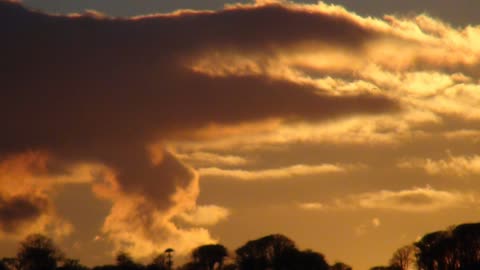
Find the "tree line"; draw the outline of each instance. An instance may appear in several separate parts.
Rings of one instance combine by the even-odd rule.
[[[426,270],[480,270],[480,223],[469,223],[451,227],[447,229],[429,233],[425,235],[418,241],[406,246],[402,247],[395,251],[388,266],[378,266],[370,268],[370,270],[407,270],[411,269]]]
[[[191,252],[189,261],[181,265],[176,265],[174,261],[174,248],[169,248],[155,257],[147,264],[143,264],[136,261],[126,252],[119,252],[116,256],[113,264],[88,267],[82,264],[77,260],[69,258],[60,250],[50,238],[40,234],[33,234],[21,241],[15,257],[0,259],[0,270],[336,270],[353,270],[350,266],[342,262],[336,262],[332,265],[328,264],[323,254],[310,250],[300,250],[292,240],[282,234],[273,234],[249,241],[237,249],[231,254],[226,247],[220,244],[211,244],[199,246]],[[475,270],[480,269],[480,223],[472,223],[451,227],[446,230],[429,233],[416,242],[397,249],[393,254],[387,266],[374,266],[369,270]]]

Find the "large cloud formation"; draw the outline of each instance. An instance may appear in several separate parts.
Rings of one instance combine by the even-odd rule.
[[[21,231],[44,230],[47,226],[62,234],[71,232],[71,226],[56,215],[50,196],[57,185],[68,183],[90,183],[97,195],[112,202],[112,209],[103,226],[103,232],[120,248],[130,251],[134,256],[157,252],[174,243],[177,251],[184,252],[199,244],[214,241],[206,229],[198,227],[179,228],[172,220],[182,216],[208,216],[205,211],[213,208],[215,220],[225,218],[226,212],[214,207],[195,206],[200,187],[197,172],[168,151],[164,142],[185,139],[195,139],[195,131],[213,124],[218,126],[275,121],[317,121],[359,114],[375,114],[399,110],[399,104],[380,92],[360,91],[356,93],[338,94],[312,83],[281,76],[282,71],[258,66],[278,58],[279,54],[304,50],[330,50],[334,48],[353,54],[363,54],[370,41],[385,38],[385,34],[344,14],[306,7],[275,3],[232,6],[221,11],[188,11],[131,18],[110,18],[97,13],[75,14],[64,16],[46,14],[28,9],[14,1],[0,1],[0,87],[2,91],[0,120],[3,130],[0,134],[0,156],[5,174],[1,176],[0,201],[0,230],[6,234],[15,233],[12,228],[16,224],[42,224]],[[18,178],[25,182],[22,186],[13,185]],[[201,224],[213,223],[203,218]],[[254,64],[243,65],[243,59]]]

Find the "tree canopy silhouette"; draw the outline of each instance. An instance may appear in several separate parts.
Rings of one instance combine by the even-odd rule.
[[[116,263],[118,267],[122,270],[141,270],[142,268],[142,266],[134,261],[130,254],[127,253],[122,251],[123,252],[119,252],[116,257]]]
[[[394,266],[375,266],[373,267],[372,267],[368,270],[399,270],[398,267]]]
[[[303,251],[296,251],[294,256],[287,256],[288,262],[284,264],[280,265],[280,269],[286,269],[297,270],[295,269],[304,270],[329,270],[330,268],[323,255],[323,254],[309,250]]]
[[[204,245],[197,248],[193,250],[192,255],[193,260],[199,267],[199,269],[210,270],[214,270],[217,265],[217,269],[221,269],[223,265],[224,259],[228,256],[228,252],[226,247],[220,244],[211,244],[209,245]]]
[[[400,270],[408,270],[416,263],[415,256],[416,248],[412,245],[406,245],[396,250],[392,256],[390,260],[390,264],[391,268],[397,269]]]
[[[285,236],[278,234],[273,234],[254,240],[248,242],[243,246],[236,250],[236,260],[239,270],[263,270],[267,269],[280,270],[329,270],[330,267],[322,254],[309,250],[301,251],[297,249],[295,243]]]
[[[285,236],[278,234],[273,234],[255,240],[249,241],[244,245],[236,250],[236,261],[240,270],[261,270],[269,268],[275,269],[279,269],[278,266],[283,257],[288,253],[297,250],[294,242]]]
[[[417,262],[419,270],[435,270],[439,269],[466,270],[480,269],[480,223],[473,223],[469,224],[463,224],[445,231],[439,231],[427,234],[419,241],[414,244],[418,248],[417,257]]]
[[[20,247],[17,254],[18,266],[18,270],[52,270],[56,269],[59,262],[63,257],[62,253],[53,242],[52,239],[40,234],[34,234],[28,236],[25,240],[20,243]]]
[[[61,270],[88,270],[88,267],[84,266],[85,265],[80,264],[79,260],[71,259],[64,259],[63,262],[62,266],[61,266],[56,269]]]
[[[352,270],[352,267],[351,266],[346,264],[342,262],[335,262],[330,268],[330,270]]]
[[[168,269],[167,260],[165,254],[160,254],[153,258],[153,259],[151,263],[147,265],[146,269],[149,270],[166,270]]]

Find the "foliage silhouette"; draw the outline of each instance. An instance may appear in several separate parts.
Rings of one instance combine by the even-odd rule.
[[[192,251],[191,257],[192,261],[188,262],[181,266],[176,267],[176,270],[335,270],[353,270],[350,266],[341,262],[337,262],[330,266],[322,254],[311,250],[299,250],[292,240],[281,234],[273,234],[249,241],[235,251],[236,256],[228,257],[228,252],[226,247],[220,244],[203,245],[196,248]],[[450,228],[446,230],[428,233],[419,240],[411,245],[401,247],[394,252],[388,266],[376,266],[369,270],[411,270],[415,266],[420,270],[480,270],[480,223],[469,223]],[[0,270],[90,270],[77,260],[67,259],[50,238],[39,234],[32,234],[20,243],[16,258],[4,258],[0,260]],[[136,262],[128,253],[122,252],[118,253],[115,259],[115,264],[111,265],[93,266],[91,270],[170,270],[173,266],[173,249],[169,248],[154,258],[149,264],[145,265]]]
[[[9,270],[15,270],[19,269],[18,261],[17,258],[9,257],[5,257],[1,259],[1,261],[5,267]]]
[[[167,260],[165,254],[159,254],[153,259],[151,263],[146,266],[146,270],[166,270],[168,269]]]
[[[8,267],[3,260],[0,260],[0,270],[9,270]]]
[[[333,264],[330,268],[330,270],[352,270],[352,267],[342,262],[337,262]]]
[[[319,253],[309,250],[304,251],[295,251],[296,255],[286,257],[288,262],[284,264],[280,264],[277,269],[284,269],[315,270],[329,270],[330,268],[323,255]]]
[[[236,250],[236,260],[239,270],[262,270],[266,269],[281,270],[328,270],[330,267],[322,254],[310,250],[302,251],[298,250],[294,242],[285,236],[278,234],[273,234],[254,240],[248,242],[243,246]]]
[[[402,270],[406,270],[410,269],[411,266],[415,264],[416,260],[415,259],[416,248],[412,245],[406,245],[396,250],[392,256],[390,260],[390,267],[395,269]]]
[[[277,234],[273,234],[258,239],[247,242],[245,245],[236,250],[236,260],[239,270],[261,270],[269,268],[274,269],[278,269],[279,264],[283,257],[288,253],[296,250],[294,242],[283,235]]]
[[[85,266],[80,264],[79,260],[69,259],[65,259],[62,266],[57,268],[59,270],[88,270],[88,267]]]
[[[206,270],[222,269],[224,259],[228,256],[228,252],[226,247],[222,245],[218,244],[212,244],[208,245],[204,245],[197,248],[193,250],[192,255],[193,262],[199,266],[199,269]]]
[[[394,266],[375,266],[373,267],[372,267],[368,270],[399,270],[398,267]]]
[[[136,263],[133,259],[130,254],[127,253],[122,251],[123,252],[119,252],[116,257],[116,265],[122,270],[142,270],[142,265]]]
[[[17,254],[17,258],[18,264],[17,263],[18,270],[53,270],[57,268],[58,263],[62,260],[63,256],[62,252],[57,248],[51,239],[45,236],[38,234],[28,235],[24,241],[20,243],[20,247]]]
[[[480,269],[480,223],[473,223],[469,224],[463,224],[445,231],[439,231],[427,234],[419,241],[414,244],[418,249],[416,256],[419,270],[469,270]]]

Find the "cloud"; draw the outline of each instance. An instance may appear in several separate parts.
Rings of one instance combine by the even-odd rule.
[[[462,140],[469,139],[476,143],[480,142],[480,130],[470,129],[462,129],[458,130],[448,131],[444,133],[445,138],[449,139],[450,140]]]
[[[198,225],[215,225],[220,221],[226,219],[230,215],[230,211],[226,208],[214,205],[202,205],[197,207],[192,211],[183,213],[179,215],[181,219],[191,224]]]
[[[311,202],[307,203],[299,203],[298,205],[301,209],[308,210],[320,210],[324,208],[325,206],[324,204],[316,202]]]
[[[8,199],[0,198],[0,230],[6,233],[14,233],[18,231],[26,223],[30,223],[34,220],[38,219],[47,206],[48,202],[39,198],[33,200],[30,198],[14,197]]]
[[[99,167],[91,166],[81,163],[65,167],[58,171],[58,162],[50,158],[48,153],[39,151],[31,151],[20,154],[4,156],[0,163],[0,236],[20,238],[30,233],[39,232],[48,232],[53,236],[58,238],[70,234],[73,230],[72,225],[57,214],[54,207],[53,198],[55,187],[58,183],[68,183],[72,184],[87,183],[93,180],[92,176]]]
[[[246,181],[265,180],[287,178],[296,176],[300,176],[333,173],[343,173],[347,171],[347,168],[339,165],[327,164],[323,164],[319,165],[295,165],[287,167],[253,171],[236,169],[223,169],[214,167],[206,168],[200,168],[198,171],[202,177],[212,176],[237,179]]]
[[[184,252],[193,245],[214,241],[206,230],[199,227],[179,228],[171,221],[177,216],[194,211],[199,191],[197,173],[169,151],[163,142],[189,137],[195,130],[213,124],[221,126],[263,122],[278,119],[285,121],[305,120],[318,121],[359,114],[375,114],[396,111],[400,105],[381,93],[362,93],[346,95],[333,95],[315,86],[263,74],[241,74],[215,77],[194,66],[218,52],[229,55],[269,54],[275,50],[283,51],[303,47],[307,43],[359,52],[367,40],[378,35],[350,18],[277,3],[233,6],[218,12],[197,12],[187,11],[130,18],[112,18],[95,14],[50,15],[26,9],[18,2],[0,1],[0,35],[5,42],[0,43],[1,69],[9,71],[0,75],[2,94],[0,106],[6,113],[0,114],[4,132],[0,133],[0,148],[1,164],[9,174],[3,178],[9,186],[20,174],[26,174],[28,183],[20,188],[1,187],[2,192],[19,193],[32,201],[36,193],[51,202],[52,192],[61,185],[75,183],[89,184],[98,197],[111,201],[112,208],[103,225],[103,233],[117,246],[138,255],[157,251],[175,241],[178,252]],[[12,163],[2,157],[23,155],[29,151],[46,152],[44,159],[38,161],[40,169],[27,167],[12,173]],[[201,158],[223,163],[239,163],[242,159],[202,154]],[[158,147],[153,157],[150,147],[154,144]],[[315,170],[340,170],[327,166]],[[305,168],[289,168],[297,174]],[[51,209],[45,216],[54,216],[54,205]]]
[[[477,200],[474,195],[465,193],[436,190],[430,187],[416,188],[398,191],[382,190],[377,192],[365,193],[353,196],[351,199],[355,207],[367,209],[377,209],[392,210],[410,212],[425,212],[436,211],[449,208],[467,207],[475,204]]]
[[[256,126],[249,128],[245,127],[237,129],[227,128],[208,127],[198,132],[201,140],[193,140],[179,139],[168,142],[179,152],[212,151],[226,151],[230,149],[236,149],[244,151],[252,151],[265,148],[298,143],[311,144],[356,145],[398,145],[417,138],[423,138],[432,135],[421,129],[426,125],[440,125],[443,120],[431,112],[412,110],[392,116],[385,115],[379,116],[357,116],[333,121],[304,123],[282,123],[271,121],[259,132],[255,132]],[[215,137],[216,133],[220,138]]]
[[[379,218],[373,218],[371,222],[374,228],[375,227],[379,227],[381,224],[381,222]]]
[[[369,221],[363,223],[359,225],[354,228],[355,235],[358,237],[362,236],[366,234],[370,231],[377,229],[381,224],[381,223],[380,219],[375,217]]]
[[[454,156],[449,154],[447,159],[431,160],[433,159],[408,159],[400,162],[396,165],[401,168],[418,168],[422,169],[427,173],[432,175],[436,175],[440,174],[462,176],[475,175],[480,174],[480,156],[476,155],[468,156]]]
[[[477,205],[478,199],[476,195],[472,193],[465,193],[453,191],[437,190],[428,186],[424,188],[415,188],[396,191],[384,190],[351,195],[347,197],[338,199],[330,203],[312,202],[298,205],[303,209],[328,211],[333,210],[344,210],[367,209],[396,211],[418,213],[431,212],[454,208],[472,207]],[[381,223],[373,219],[371,223],[374,227],[378,227]]]
[[[175,153],[175,156],[185,162],[194,166],[207,165],[222,165],[233,166],[244,165],[250,161],[240,156],[230,155],[222,155],[214,153],[204,152],[195,152],[191,153]]]

